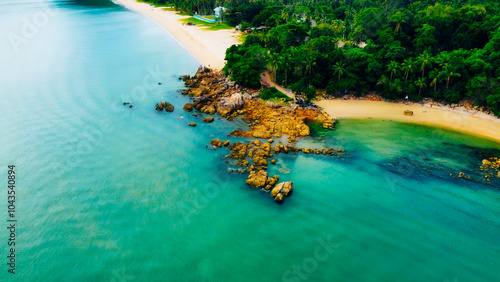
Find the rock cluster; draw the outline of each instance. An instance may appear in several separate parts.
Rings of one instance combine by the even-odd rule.
[[[157,103],[155,108],[156,108],[157,111],[160,111],[165,110],[167,112],[173,112],[174,110],[174,106],[171,104],[167,102],[159,102],[161,103]]]
[[[267,172],[263,170],[258,170],[260,171],[251,171],[246,182],[248,184],[254,187],[261,188],[266,189],[264,190],[269,190],[276,184],[279,179],[279,175],[274,175],[273,177],[269,177]]]
[[[184,110],[188,112],[194,111],[193,110],[193,104],[191,103],[186,103],[183,107]]]
[[[335,123],[331,117],[320,109],[314,108],[302,108],[295,105],[291,105],[278,108],[272,107],[267,107],[263,100],[257,99],[252,99],[247,102],[244,108],[245,112],[245,117],[250,123],[252,127],[248,132],[239,131],[233,132],[234,136],[263,138],[267,139],[273,137],[280,137],[283,135],[287,135],[291,137],[299,137],[308,136],[310,132],[309,126],[305,123],[312,122],[318,122],[325,128],[333,129]]]
[[[299,138],[310,134],[308,123],[315,122],[320,124],[327,129],[333,129],[336,121],[321,109],[312,107],[304,108],[294,104],[282,104],[261,100],[255,91],[241,87],[225,77],[222,72],[212,70],[205,67],[200,67],[194,76],[185,75],[179,78],[184,81],[187,88],[182,90],[182,94],[192,96],[192,102],[184,105],[183,109],[188,112],[195,110],[194,117],[204,114],[212,115],[216,113],[228,119],[238,116],[243,115],[250,129],[249,131],[236,130],[229,135],[236,136],[268,139],[266,143],[258,139],[247,143],[237,142],[233,144],[219,139],[213,139],[210,143],[213,148],[225,147],[232,152],[225,157],[234,160],[235,164],[240,169],[232,170],[244,173],[249,173],[246,183],[251,186],[261,188],[270,192],[275,201],[280,203],[287,197],[291,195],[293,188],[293,182],[284,182],[277,184],[279,175],[269,176],[266,170],[269,163],[276,164],[276,160],[272,159],[274,154],[286,153],[290,152],[294,153],[336,155],[344,150],[329,148],[314,149],[308,148],[298,148],[294,144]],[[156,105],[157,110],[173,111],[173,106],[165,101]],[[288,144],[284,145],[280,140],[274,147],[270,145],[275,141],[271,137],[279,137],[283,135],[288,135]],[[214,121],[214,117],[202,117],[203,122],[210,123]],[[196,126],[196,123],[189,123],[188,126]]]
[[[326,148],[317,149],[296,147],[293,143],[285,145],[280,141],[273,147],[271,143],[272,139],[267,142],[263,142],[259,139],[253,140],[246,143],[238,142],[231,144],[230,141],[222,141],[218,139],[214,139],[210,142],[213,147],[218,148],[223,146],[231,151],[225,158],[236,160],[235,166],[242,167],[234,171],[242,173],[249,172],[246,183],[253,187],[262,188],[269,191],[272,188],[271,196],[278,202],[283,202],[285,196],[290,196],[293,186],[293,182],[284,182],[274,186],[279,179],[278,175],[270,177],[266,171],[268,168],[268,159],[273,157],[276,154],[293,152],[291,153],[319,154],[337,156],[344,151],[341,149]],[[271,165],[276,163],[276,159],[270,159]],[[275,190],[280,184],[279,189]]]
[[[495,157],[491,157],[491,158],[482,160],[482,165],[480,166],[480,170],[484,172],[486,181],[490,182],[492,177],[495,177],[500,178],[500,158]]]
[[[244,132],[238,132],[237,136],[263,138],[279,137],[283,135],[294,137],[309,136],[310,130],[307,124],[309,122],[319,122],[324,128],[333,129],[336,121],[325,112],[320,109],[311,107],[307,108],[303,108],[293,104],[285,106],[278,103],[274,103],[269,101],[265,102],[259,98],[258,94],[251,94],[253,91],[241,87],[226,79],[221,72],[211,70],[204,67],[200,67],[194,76],[181,76],[188,88],[183,90],[182,93],[194,97],[193,103],[189,103],[184,106],[185,111],[190,111],[194,108],[206,114],[210,114],[219,113],[222,117],[231,118],[243,114],[251,127],[251,130]]]

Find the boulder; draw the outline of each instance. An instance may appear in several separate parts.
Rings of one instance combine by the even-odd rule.
[[[217,105],[217,112],[223,116],[230,114],[234,111],[238,111],[239,110],[245,105],[245,101],[241,93],[236,93],[234,94],[233,94],[229,97],[224,97],[220,99]]]
[[[482,162],[483,165],[490,166],[492,163],[488,160],[487,159],[483,159]]]
[[[242,95],[242,96],[245,102],[246,102],[252,99],[252,96],[250,94],[246,93],[245,93],[243,94]]]
[[[216,111],[215,107],[211,105],[206,105],[204,106],[203,106],[201,110],[203,113],[210,114],[214,114]]]
[[[251,171],[246,182],[248,184],[255,187],[260,187],[262,188],[266,186],[266,184],[268,176],[267,172],[261,170],[259,171]]]
[[[271,189],[279,179],[278,175],[272,176],[274,177],[269,177],[267,172],[263,170],[251,170],[247,180],[246,179],[246,183],[252,186],[260,188],[263,188],[267,190]]]
[[[173,105],[167,102],[165,102],[164,105],[165,105],[164,107],[166,112],[173,112],[175,108],[174,107]]]
[[[261,145],[260,148],[261,149],[266,153],[267,156],[271,150],[271,144],[269,143],[265,143]]]
[[[263,157],[259,155],[258,155],[254,157],[253,160],[255,164],[256,165],[260,166],[264,166],[268,165],[268,164],[267,160]]]
[[[282,182],[278,184],[273,188],[271,192],[271,196],[274,197],[280,193],[281,193],[286,196],[290,196],[292,194],[293,190],[293,182],[289,181],[287,182]]]
[[[238,142],[236,143],[235,143],[232,149],[232,153],[228,156],[235,159],[244,159],[247,153],[247,149],[249,145],[242,143]]]
[[[167,102],[160,102],[159,104],[157,103],[155,107],[158,111],[164,110],[168,112],[173,112],[174,110],[174,106],[171,104]]]
[[[195,123],[189,123],[188,126],[195,127],[196,127],[197,124]]]
[[[334,125],[336,121],[332,119],[325,119],[322,124],[322,127],[326,129],[334,129]]]
[[[274,198],[274,201],[280,203],[282,203],[284,199],[284,195],[282,193],[278,193]]]
[[[205,117],[207,118],[202,118],[202,121],[206,123],[212,123],[214,121],[214,117]]]
[[[404,113],[404,115],[408,116],[412,116],[413,115],[413,111],[407,110],[405,110]]]
[[[193,109],[193,104],[191,103],[186,103],[183,107],[184,110],[188,112],[191,112]]]
[[[265,104],[265,106],[271,108],[276,109],[281,107],[282,106],[278,103],[276,103],[269,101],[268,100]]]
[[[212,139],[210,143],[214,146],[218,148],[222,146],[222,141],[218,139]]]

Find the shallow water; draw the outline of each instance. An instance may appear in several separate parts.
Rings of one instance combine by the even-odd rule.
[[[240,121],[217,120],[210,125],[180,110],[188,100],[176,91],[184,86],[177,78],[183,74],[194,74],[199,64],[177,41],[149,19],[106,1],[9,1],[0,3],[0,22],[2,33],[0,44],[0,157],[0,177],[6,180],[7,164],[16,164],[18,233],[16,279],[20,281],[165,281],[270,281],[393,280],[402,281],[494,281],[497,277],[500,258],[500,194],[498,181],[487,184],[477,170],[482,159],[491,155],[500,155],[500,144],[445,130],[394,122],[342,120],[335,131],[323,131],[313,126],[313,136],[301,140],[298,145],[318,148],[330,146],[347,150],[343,158],[307,155],[281,155],[269,173],[280,173],[280,179],[294,181],[295,193],[282,205],[275,204],[266,192],[247,188],[244,175],[229,173],[230,164],[224,159],[225,149],[213,150],[205,148],[212,138],[226,139],[226,134],[245,125]],[[16,48],[8,41],[12,33],[23,37],[23,25],[37,17],[42,20],[44,12],[48,20]],[[169,114],[159,114],[153,109],[156,102],[168,100],[177,110]],[[0,280],[13,279],[2,262]],[[460,170],[472,177],[471,182],[456,178]],[[0,241],[6,242],[8,233],[1,231]],[[188,122],[198,122],[197,128],[187,127]],[[131,102],[135,108],[127,108],[122,102]],[[6,243],[1,250],[7,255]]]

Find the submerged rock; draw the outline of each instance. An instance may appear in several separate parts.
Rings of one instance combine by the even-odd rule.
[[[195,123],[189,123],[188,126],[195,127],[198,125]]]

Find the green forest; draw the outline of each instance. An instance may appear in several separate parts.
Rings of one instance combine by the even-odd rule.
[[[428,97],[441,102],[454,103],[464,100],[472,100],[477,106],[488,106],[493,113],[500,116],[500,5],[498,1],[465,0],[443,1],[410,1],[353,0],[333,1],[309,0],[258,1],[176,0],[165,1],[155,0],[149,2],[173,5],[179,10],[190,13],[211,14],[214,7],[223,6],[227,8],[223,16],[224,21],[249,32],[243,44],[230,47],[226,52],[226,65],[223,71],[238,83],[253,88],[260,88],[260,73],[267,69],[278,84],[282,84],[309,99],[314,99],[318,89],[325,90],[328,95],[341,96],[351,92],[361,95],[371,92],[377,92],[387,99],[402,99],[408,95],[411,100],[418,101]]]

